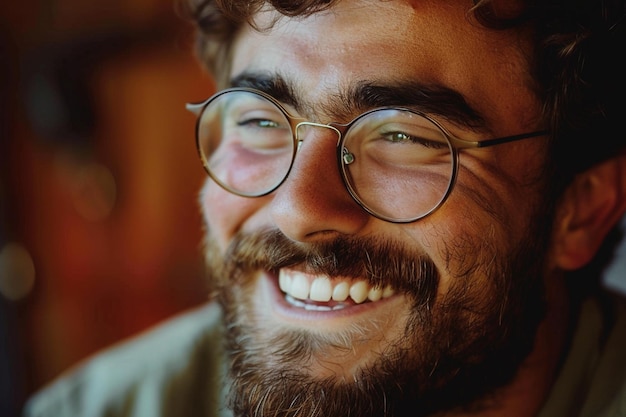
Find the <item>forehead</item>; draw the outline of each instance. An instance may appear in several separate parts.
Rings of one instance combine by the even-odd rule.
[[[529,53],[526,40],[514,33],[488,30],[475,21],[471,12],[472,1],[436,0],[408,1],[342,0],[331,10],[303,18],[281,18],[269,29],[260,31],[247,27],[242,30],[234,44],[231,78],[245,72],[259,72],[267,74],[279,74],[293,86],[300,99],[314,105],[354,82],[384,83],[411,80],[443,86],[458,91],[471,105],[495,120],[524,124],[534,119],[537,106],[531,91],[526,57]],[[269,11],[257,15],[257,23],[262,27],[277,16]]]

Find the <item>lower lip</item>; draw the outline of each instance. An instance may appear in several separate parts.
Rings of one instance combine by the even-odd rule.
[[[273,308],[274,313],[286,319],[301,321],[314,321],[345,318],[351,317],[368,312],[386,305],[391,301],[399,297],[394,296],[374,302],[367,302],[360,304],[353,304],[341,309],[324,311],[310,310],[295,306],[288,302],[285,298],[285,294],[278,288],[278,280],[276,276],[266,272],[261,275],[259,282]]]

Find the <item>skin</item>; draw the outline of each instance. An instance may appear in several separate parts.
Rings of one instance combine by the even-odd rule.
[[[280,75],[292,87],[295,103],[284,103],[290,112],[318,123],[348,122],[366,109],[337,104],[336,94],[359,81],[392,84],[410,79],[455,90],[482,116],[484,123],[474,130],[448,122],[451,133],[467,140],[480,140],[538,130],[539,103],[533,92],[525,58],[529,45],[516,33],[486,31],[467,13],[469,2],[450,1],[390,2],[343,0],[331,13],[316,14],[303,20],[282,19],[269,31],[242,30],[234,45],[230,79],[246,74]],[[465,282],[470,295],[487,304],[491,303],[492,260],[509,257],[526,236],[543,204],[540,174],[546,149],[545,137],[462,152],[459,177],[451,197],[437,212],[413,224],[394,224],[371,217],[351,199],[341,180],[335,157],[335,136],[330,130],[320,128],[307,135],[289,176],[280,188],[268,196],[253,199],[234,196],[207,180],[200,200],[209,232],[209,263],[224,256],[237,235],[268,229],[277,230],[304,249],[342,237],[391,241],[431,260],[439,277],[433,309],[454,300],[457,282]],[[537,254],[547,305],[546,315],[537,330],[535,346],[511,381],[474,416],[532,416],[538,411],[550,388],[565,343],[568,312],[563,270],[584,266],[625,207],[600,201],[598,186],[613,189],[616,178],[623,176],[623,166],[614,164],[600,172],[583,175],[558,206],[548,252]],[[374,363],[390,344],[402,346],[414,301],[400,289],[392,297],[335,312],[311,312],[285,304],[277,288],[277,275],[266,270],[247,271],[245,280],[230,283],[237,294],[239,313],[260,335],[303,331],[320,342],[311,355],[299,362],[305,373],[317,380],[350,381],[358,377],[360,371]],[[289,265],[283,273],[306,272],[311,280],[316,274],[304,265]],[[583,219],[601,211],[600,224],[581,226]],[[280,366],[282,357],[265,352],[268,366]],[[271,12],[256,16],[260,26],[271,20]],[[468,411],[454,410],[445,415],[469,415]],[[405,345],[411,349],[426,350],[428,346]],[[341,276],[330,276],[331,281],[347,279]],[[260,345],[269,340],[259,335]]]

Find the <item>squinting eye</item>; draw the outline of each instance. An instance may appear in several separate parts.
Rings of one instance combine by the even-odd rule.
[[[258,123],[260,127],[278,127],[279,125],[279,124],[273,121],[269,120],[259,120]]]
[[[411,137],[408,135],[402,132],[394,132],[389,134],[388,133],[388,137],[391,142],[404,142],[411,141]]]
[[[244,126],[249,125],[258,127],[263,128],[279,128],[281,124],[277,122],[272,120],[264,119],[247,119],[249,120],[244,120],[236,123],[239,126]]]
[[[389,142],[396,143],[403,143],[419,145],[423,146],[427,148],[437,149],[442,148],[447,148],[447,143],[443,142],[439,140],[429,139],[424,136],[426,135],[412,135],[399,131],[394,132],[390,132],[384,135]]]

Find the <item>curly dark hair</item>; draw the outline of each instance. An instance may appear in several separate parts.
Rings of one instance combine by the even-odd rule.
[[[555,195],[559,195],[576,173],[625,150],[626,134],[622,121],[626,113],[626,66],[623,59],[626,52],[626,0],[520,0],[520,7],[515,7],[515,12],[498,10],[498,0],[475,0],[475,6],[470,10],[481,24],[494,30],[530,30],[534,37],[534,56],[530,57],[531,73],[538,87],[536,92],[543,104],[543,122],[552,132],[552,164],[549,168]],[[332,7],[338,0],[186,0],[185,10],[197,27],[197,51],[199,58],[215,76],[218,84],[223,84],[230,60],[231,42],[242,24],[251,22],[251,17],[267,3],[285,16],[304,17]]]

